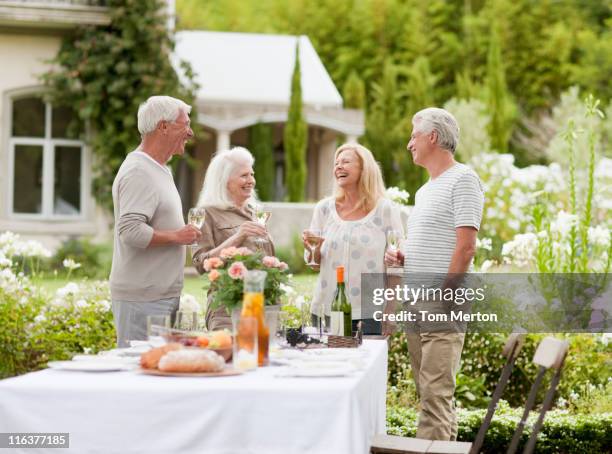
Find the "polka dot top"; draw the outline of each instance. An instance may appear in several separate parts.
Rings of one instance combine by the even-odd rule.
[[[312,313],[319,315],[323,306],[326,315],[330,315],[330,310],[336,287],[336,267],[343,265],[345,269],[346,295],[351,303],[353,319],[361,319],[361,273],[385,273],[384,257],[386,242],[386,232],[390,230],[404,231],[400,214],[400,207],[388,199],[381,198],[374,209],[361,219],[349,221],[341,219],[337,213],[334,198],[330,197],[320,201],[315,208],[310,228],[322,230],[324,239],[322,247],[320,272],[316,285],[311,308]]]

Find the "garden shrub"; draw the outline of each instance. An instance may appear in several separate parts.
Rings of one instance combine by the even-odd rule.
[[[86,238],[70,238],[61,245],[57,250],[51,260],[52,269],[61,272],[64,270],[63,260],[67,259],[71,259],[82,266],[72,272],[72,276],[78,277],[101,278],[108,278],[112,260],[112,250],[109,254],[110,245],[95,244],[90,240]]]
[[[75,284],[71,283],[60,289],[50,298],[38,289],[31,286],[26,277],[13,274],[10,269],[5,269],[0,272],[0,359],[0,378],[17,375],[43,368],[47,361],[69,359],[76,353],[90,352],[94,353],[112,348],[116,342],[112,314],[110,307],[108,286],[104,283]]]
[[[607,453],[612,445],[612,413],[572,415],[562,410],[554,410],[547,413],[534,452],[545,454],[560,453]],[[495,454],[506,451],[522,413],[522,409],[512,409],[502,400],[486,434],[484,446],[481,452]],[[387,430],[388,434],[412,437],[416,436],[417,420],[417,409],[395,406],[387,408]],[[471,441],[475,438],[487,410],[477,410],[457,409],[458,425],[458,441]],[[521,452],[530,435],[531,426],[538,416],[534,411],[530,417],[517,452]]]
[[[507,335],[499,333],[467,333],[462,356],[462,363],[457,386],[467,384],[467,390],[474,395],[472,400],[465,392],[455,395],[459,406],[470,407],[478,406],[482,407],[488,405],[488,398],[483,399],[492,393],[498,381],[505,359],[501,353]],[[582,387],[590,385],[597,386],[605,385],[612,374],[612,345],[605,345],[601,340],[601,335],[591,334],[565,334],[564,337],[569,341],[570,345],[557,395],[567,401],[576,400],[576,393]],[[523,406],[537,372],[537,366],[533,364],[532,359],[538,344],[545,335],[541,334],[529,334],[516,362],[510,381],[503,396],[512,406]],[[394,335],[390,346],[389,357],[389,385],[396,386],[409,377],[410,368],[406,337],[402,333]],[[540,399],[549,383],[551,373],[547,375],[540,393]],[[483,376],[484,387],[477,386]]]

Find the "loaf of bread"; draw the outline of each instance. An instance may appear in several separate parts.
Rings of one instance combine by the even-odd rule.
[[[178,350],[183,348],[182,344],[176,343],[170,343],[161,347],[155,348],[146,352],[141,355],[140,362],[142,368],[149,369],[156,369],[161,358],[163,356],[169,352]]]
[[[183,349],[181,350],[171,351],[160,358],[158,366],[159,370],[166,372],[184,372],[188,373],[201,372],[219,372],[224,368],[225,360],[219,355],[212,351],[204,349]]]

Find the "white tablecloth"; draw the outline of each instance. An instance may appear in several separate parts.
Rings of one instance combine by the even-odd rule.
[[[125,372],[91,373],[45,370],[0,381],[0,432],[68,432],[70,436],[70,449],[48,449],[53,454],[62,452],[111,454],[115,453],[282,454],[298,453],[329,454],[350,454],[367,453],[374,433],[385,433],[385,406],[387,363],[387,342],[366,340],[361,348],[367,350],[366,368],[353,376],[336,378],[299,378],[275,377],[275,367],[262,368],[240,376],[213,378],[188,378],[147,376],[133,371]],[[18,453],[19,449],[10,449],[9,453]]]

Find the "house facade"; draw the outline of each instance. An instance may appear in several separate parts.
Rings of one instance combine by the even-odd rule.
[[[80,0],[18,1],[0,0],[0,170],[0,232],[10,230],[28,238],[38,239],[52,249],[71,236],[86,236],[101,240],[109,238],[112,216],[97,205],[91,194],[92,170],[96,160],[87,144],[71,134],[67,128],[72,112],[46,102],[40,76],[49,69],[49,60],[56,56],[64,36],[78,24],[106,25],[111,20],[103,1]],[[364,130],[363,111],[342,109],[342,99],[307,37],[203,32],[177,32],[175,58],[191,62],[199,87],[196,100],[198,117],[191,120],[200,123],[206,133],[195,142],[196,169],[181,164],[175,177],[185,207],[196,204],[208,163],[215,151],[237,145],[248,146],[250,125],[266,123],[272,127],[275,165],[275,200],[283,201],[285,170],[283,143],[283,129],[289,105],[291,75],[294,67],[296,42],[300,43],[304,113],[308,124],[307,185],[305,189],[308,199],[315,201],[329,193],[332,181],[333,153],[339,140],[357,140]],[[308,222],[311,204],[269,203],[274,214],[271,229],[277,243],[284,244]]]
[[[29,238],[39,239],[52,248],[67,237],[79,235],[102,237],[108,234],[107,216],[96,205],[90,190],[91,182],[92,155],[85,143],[70,136],[67,128],[72,112],[58,108],[43,100],[44,89],[39,76],[49,69],[48,61],[56,56],[61,44],[62,37],[78,24],[104,25],[110,22],[108,11],[101,1],[56,1],[0,1],[0,141],[0,231],[10,230]]]

